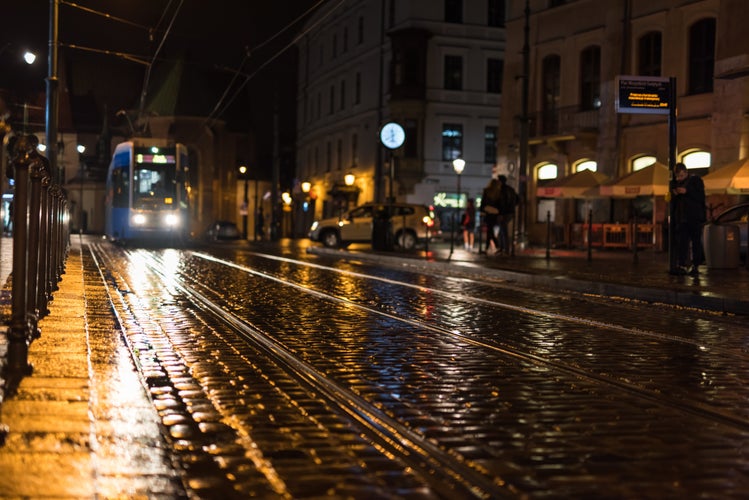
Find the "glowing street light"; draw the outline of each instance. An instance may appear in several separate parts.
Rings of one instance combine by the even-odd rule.
[[[457,175],[457,194],[456,209],[453,213],[452,229],[450,243],[450,253],[449,258],[452,257],[454,246],[455,228],[457,219],[456,214],[460,212],[461,190],[461,175],[465,167],[466,162],[461,158],[457,158],[452,161],[453,168]]]

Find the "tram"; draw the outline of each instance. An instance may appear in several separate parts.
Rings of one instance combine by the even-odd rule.
[[[169,245],[178,245],[185,241],[189,233],[189,210],[188,153],[185,145],[170,143],[164,139],[134,138],[116,146],[107,174],[106,197],[105,231],[108,238],[119,243],[142,242]]]

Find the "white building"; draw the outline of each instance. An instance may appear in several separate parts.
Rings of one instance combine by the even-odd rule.
[[[504,0],[330,0],[307,23],[297,43],[299,50],[297,180],[311,182],[317,215],[331,215],[348,204],[385,200],[391,196],[399,201],[432,204],[437,208],[454,206],[457,200],[457,177],[451,161],[461,156],[467,163],[461,178],[462,206],[467,196],[478,197],[490,178],[495,163],[505,46]],[[381,126],[393,120],[405,128],[405,144],[396,150],[391,187],[390,178],[390,152],[382,146],[378,137]],[[354,174],[354,186],[345,186],[344,176]]]

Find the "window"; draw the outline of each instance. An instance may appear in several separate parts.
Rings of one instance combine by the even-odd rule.
[[[683,162],[688,169],[698,169],[703,168],[705,169],[711,167],[711,154],[708,152],[698,150],[694,150],[685,154],[682,158],[682,164]]]
[[[547,134],[556,133],[558,129],[558,107],[560,96],[560,74],[561,60],[558,55],[551,55],[544,58],[542,65],[542,80],[543,90],[542,113],[542,133]]]
[[[442,137],[442,160],[451,161],[462,156],[462,147],[463,129],[462,124],[443,124]]]
[[[404,129],[406,137],[403,150],[405,158],[418,158],[419,154],[418,145],[418,124],[417,120],[410,119],[406,119],[404,123]]]
[[[351,163],[354,168],[358,165],[358,135],[354,132],[351,139]]]
[[[330,141],[329,140],[326,144],[326,172],[330,172],[331,171],[332,163],[332,146]]]
[[[647,167],[655,163],[656,161],[656,156],[645,155],[647,156],[641,156],[633,160],[632,165],[632,172],[637,171]]]
[[[484,143],[484,163],[494,164],[496,162],[497,154],[497,126],[485,126]]]
[[[363,17],[359,17],[358,19],[357,32],[357,40],[358,44],[362,44],[364,41],[364,22]]]
[[[321,111],[322,101],[321,94],[322,93],[318,92],[317,101],[317,118],[319,119],[321,116]]]
[[[345,80],[342,80],[340,84],[340,108],[341,110],[345,109],[345,102],[346,94],[345,89],[346,91],[345,84]]]
[[[548,163],[540,166],[537,171],[539,181],[556,179],[558,175],[558,167],[556,164],[552,164]]]
[[[505,0],[488,0],[488,7],[487,22],[488,26],[496,27],[500,27],[504,26],[505,22]]]
[[[332,84],[330,87],[329,104],[329,114],[333,114],[334,112],[334,104],[335,98],[334,94],[335,92],[335,88]]]
[[[463,23],[463,4],[462,0],[445,0],[445,22],[454,23]]]
[[[393,27],[395,23],[395,10],[396,0],[390,0],[389,5],[388,21],[388,25],[389,27]]]
[[[661,76],[661,59],[662,41],[660,32],[650,32],[639,38],[638,53],[638,74],[642,76]]]
[[[600,97],[600,46],[592,46],[585,49],[581,52],[580,71],[580,106],[582,110],[591,110],[600,108],[601,104]]]
[[[355,89],[354,104],[360,104],[361,102],[361,74],[357,72],[355,78]]]
[[[582,160],[575,165],[573,170],[577,173],[586,170],[590,170],[594,172],[597,171],[597,162],[592,160]]]
[[[501,93],[502,89],[503,69],[503,59],[488,58],[487,61],[487,74],[486,91],[489,93]]]
[[[338,138],[336,146],[336,164],[337,170],[342,170],[343,158],[343,151],[342,140]]]
[[[343,31],[342,40],[342,52],[345,53],[348,49],[348,28],[344,27]]]
[[[711,92],[713,88],[714,62],[715,56],[715,18],[704,19],[693,24],[689,31],[689,94],[695,94]]]
[[[334,34],[332,38],[332,59],[335,59],[337,56],[337,44],[338,46],[337,39],[337,34]]]
[[[462,56],[446,55],[444,58],[444,88],[448,90],[462,90]]]

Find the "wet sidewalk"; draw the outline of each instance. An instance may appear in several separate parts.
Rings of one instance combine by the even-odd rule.
[[[698,276],[676,276],[669,273],[669,252],[646,250],[636,253],[625,250],[599,250],[549,249],[533,247],[516,251],[515,255],[487,255],[454,246],[451,254],[449,242],[430,243],[429,249],[410,252],[374,252],[369,245],[352,245],[346,250],[329,249],[319,246],[310,246],[307,252],[348,258],[371,259],[396,265],[427,266],[438,267],[441,271],[466,274],[478,277],[489,277],[516,282],[520,284],[555,290],[565,290],[701,309],[721,313],[749,315],[749,270],[744,266],[731,269],[718,269],[700,265]]]
[[[160,428],[160,419],[143,386],[111,311],[109,299],[100,277],[94,276],[86,279],[79,236],[74,236],[62,280],[49,305],[50,313],[38,323],[42,335],[31,343],[28,360],[33,365],[33,374],[22,379],[15,394],[0,401],[0,423],[9,429],[4,445],[0,446],[0,498],[144,498],[148,497],[175,498],[184,496],[179,476],[171,466]],[[6,281],[10,273],[11,239],[2,238],[2,274]],[[4,317],[9,316],[9,302],[6,288],[2,303]],[[5,359],[5,337],[0,333],[0,361]]]

